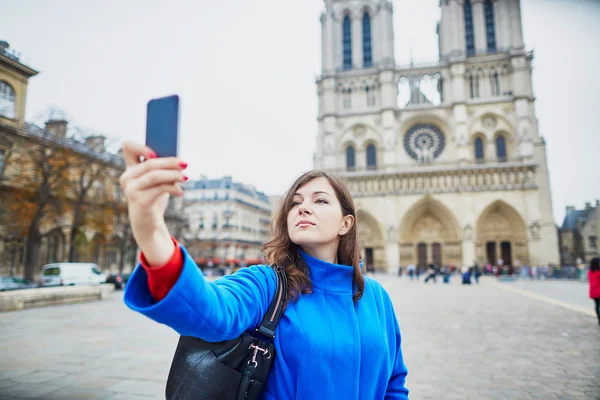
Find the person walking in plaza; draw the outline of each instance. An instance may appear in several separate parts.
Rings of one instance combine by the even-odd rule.
[[[595,311],[597,315],[599,326],[600,324],[600,257],[594,257],[590,262],[590,268],[588,272],[589,292],[590,298],[594,300],[595,306]]]
[[[265,390],[259,398],[267,400],[306,399],[409,399],[405,384],[407,372],[401,348],[401,334],[390,296],[381,284],[361,273],[355,205],[349,191],[342,181],[321,171],[311,171],[299,177],[285,194],[273,221],[273,237],[263,247],[267,262],[283,269],[287,277],[288,293],[282,318],[277,326],[274,341],[276,352]],[[129,279],[123,299],[129,308],[172,328],[181,335],[197,337],[207,342],[218,342],[235,339],[245,332],[251,333],[260,323],[276,292],[277,278],[275,270],[267,265],[257,265],[246,268],[212,282],[207,281],[187,251],[170,234],[163,218],[169,195],[180,196],[184,193],[178,184],[187,180],[183,173],[187,165],[177,158],[157,158],[149,147],[127,141],[123,153],[127,168],[119,180],[127,199],[130,222],[134,236],[141,250],[140,263]]]
[[[433,283],[437,283],[436,277],[437,275],[437,271],[434,265],[432,264],[429,265],[428,274],[426,278],[425,277],[424,283],[426,283],[431,279],[433,279]]]

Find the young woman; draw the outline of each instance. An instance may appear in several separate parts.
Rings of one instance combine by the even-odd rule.
[[[301,176],[286,193],[273,224],[273,237],[263,248],[267,260],[284,268],[288,278],[289,296],[285,312],[278,326],[274,342],[277,352],[263,398],[268,400],[303,399],[409,399],[405,381],[407,370],[402,357],[400,331],[389,295],[378,282],[362,275],[360,267],[355,208],[349,191],[342,182],[320,171],[312,171]],[[125,301],[130,308],[175,329],[179,334],[216,342],[235,338],[259,325],[276,290],[276,273],[266,264],[242,269],[213,283],[206,281],[187,251],[170,236],[164,221],[164,213],[169,195],[183,195],[178,183],[188,180],[182,172],[188,165],[175,158],[157,158],[149,147],[127,142],[123,148],[127,168],[120,181],[128,201],[130,221],[135,238],[142,251],[141,263],[131,276],[125,292]]]
[[[589,296],[594,300],[595,304],[595,311],[598,317],[598,321],[600,325],[600,257],[594,257],[590,262],[590,268],[588,272],[589,290]]]

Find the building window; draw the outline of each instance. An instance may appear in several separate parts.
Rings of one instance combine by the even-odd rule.
[[[480,94],[479,93],[479,78],[476,74],[475,76],[471,75],[469,77],[469,92],[470,98],[474,99],[475,98],[479,98]]]
[[[11,119],[15,119],[15,93],[12,87],[8,83],[4,81],[0,81],[0,115]]]
[[[499,161],[503,162],[507,160],[506,144],[506,140],[504,136],[499,134],[496,138],[496,154]]]
[[[464,11],[465,30],[466,50],[467,56],[471,56],[475,54],[475,47],[474,30],[472,14],[472,8],[470,0],[465,1],[463,12]]]
[[[2,176],[5,159],[5,155],[6,153],[4,149],[0,149],[0,176]]]
[[[363,64],[364,68],[372,66],[372,46],[371,25],[371,21],[370,16],[366,11],[363,16],[362,24],[363,36]]]
[[[484,143],[482,138],[476,138],[474,144],[475,157],[476,161],[480,162],[484,160]]]
[[[354,169],[355,167],[355,151],[353,146],[349,145],[346,149],[346,166],[348,170]]]
[[[346,88],[348,89],[343,89],[342,94],[343,92],[343,109],[350,109],[352,106],[352,89],[350,88]]]
[[[486,29],[487,47],[488,53],[495,53],[496,51],[495,26],[494,21],[494,17],[493,2],[490,0],[485,0],[485,23]]]
[[[375,106],[376,104],[375,91],[374,87],[365,86],[365,90],[367,101],[367,106]]]
[[[343,23],[343,69],[352,69],[352,32],[351,21],[349,16],[345,16]]]
[[[366,150],[367,164],[367,169],[376,169],[377,167],[376,147],[372,144],[371,144],[369,145],[368,145]]]
[[[589,247],[595,249],[597,246],[597,237],[595,236],[591,236],[587,239],[589,239]]]
[[[495,70],[491,76],[491,90],[492,96],[500,96],[500,88],[499,75]]]

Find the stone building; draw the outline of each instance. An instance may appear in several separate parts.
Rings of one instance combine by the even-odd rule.
[[[553,217],[545,142],[538,129],[531,75],[533,55],[524,45],[519,0],[440,0],[441,18],[437,27],[439,42],[439,61],[434,64],[401,66],[395,64],[392,2],[387,0],[325,0],[325,11],[321,14],[322,36],[322,72],[317,81],[319,103],[317,148],[314,157],[314,167],[337,173],[346,180],[357,202],[361,251],[365,260],[379,269],[392,269],[412,263],[423,266],[430,263],[445,264],[497,263],[501,259],[507,264],[557,264],[559,260],[557,233]]]
[[[26,94],[29,79],[38,73],[20,61],[20,55],[9,48],[7,42],[0,42],[0,275],[23,274],[28,244],[29,225],[35,210],[31,203],[22,199],[39,199],[42,184],[41,171],[51,165],[55,171],[62,166],[68,166],[61,174],[53,173],[50,180],[60,180],[64,183],[46,191],[48,203],[39,222],[39,252],[32,278],[39,279],[38,274],[44,264],[69,260],[70,252],[74,261],[96,262],[105,272],[115,272],[121,268],[129,272],[137,262],[137,247],[128,224],[126,204],[117,180],[125,168],[122,157],[111,153],[105,149],[105,136],[91,135],[77,139],[69,135],[68,123],[63,120],[49,120],[43,129],[25,121]],[[182,201],[170,201],[166,217],[167,223],[174,234],[179,234],[183,225],[183,218],[181,212]],[[71,234],[76,204],[81,193],[73,190],[73,185],[79,179],[89,189],[81,199],[84,222],[72,239]],[[89,175],[81,175],[81,170],[89,167]],[[98,172],[97,177],[92,179],[92,172]],[[44,154],[49,155],[45,160],[41,158]],[[30,213],[26,208],[31,207]]]
[[[598,239],[600,236],[600,200],[596,200],[595,207],[590,203],[586,203],[584,209],[578,210],[573,206],[567,206],[565,217],[559,231],[561,252],[561,264],[574,266],[580,263],[588,263],[592,258],[600,256],[598,245]]]
[[[184,212],[188,223],[182,238],[188,251],[200,266],[211,265],[249,265],[262,263],[261,245],[269,239],[272,207],[268,197],[254,187],[233,181],[230,176],[219,179],[203,179],[187,182],[184,186]]]

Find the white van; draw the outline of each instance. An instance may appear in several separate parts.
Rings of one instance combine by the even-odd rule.
[[[56,263],[43,266],[41,276],[41,286],[86,285],[90,284],[95,285],[101,284],[106,282],[106,276],[102,273],[97,265],[92,263]]]

